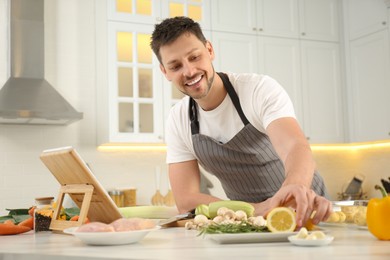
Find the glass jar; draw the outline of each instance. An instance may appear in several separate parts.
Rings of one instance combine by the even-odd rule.
[[[54,197],[44,197],[40,198],[35,198],[35,203],[36,207],[34,211],[34,228],[35,232],[48,231],[50,231],[50,226],[53,214],[53,207]]]
[[[123,191],[119,190],[112,190],[107,193],[109,194],[111,198],[117,206],[118,207],[123,207],[124,203],[124,195]]]

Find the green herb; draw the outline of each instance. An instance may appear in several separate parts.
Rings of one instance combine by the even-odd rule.
[[[70,208],[65,208],[64,211],[66,215],[66,220],[70,220],[72,217],[80,214],[80,209],[77,207],[74,207]]]
[[[238,223],[222,224],[211,224],[202,228],[199,234],[199,235],[212,234],[233,233],[240,233],[261,232],[269,232],[268,228],[265,226],[255,226],[246,221],[242,221]]]
[[[30,209],[5,209],[9,211],[8,215],[2,216],[0,216],[0,223],[2,223],[7,220],[11,220],[16,224],[20,223],[21,222],[26,219],[32,217],[28,214],[28,210]]]
[[[11,216],[12,215],[28,215],[28,210],[30,209],[26,208],[19,208],[17,209],[7,209],[5,210],[9,211],[9,215]]]

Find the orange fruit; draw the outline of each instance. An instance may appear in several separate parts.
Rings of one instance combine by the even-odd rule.
[[[315,227],[315,226],[312,221],[312,218],[309,218],[304,227],[309,231],[312,231]]]

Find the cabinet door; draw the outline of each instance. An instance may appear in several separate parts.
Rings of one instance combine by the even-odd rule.
[[[279,82],[287,92],[292,100],[297,118],[300,123],[303,124],[302,106],[301,75],[301,70],[300,49],[299,40],[295,39],[288,39],[276,37],[262,37],[259,41],[258,45],[259,53],[259,61],[263,70],[259,71],[259,73],[269,75]]]
[[[240,33],[251,34],[255,34],[257,30],[256,19],[256,0],[211,0],[211,27],[213,31],[219,31]]]
[[[353,126],[351,130],[352,141],[367,141],[389,139],[390,125],[390,78],[389,74],[390,68],[390,54],[389,33],[385,30],[358,39],[350,42],[351,54],[351,82],[353,118]]]
[[[339,37],[339,5],[339,0],[299,0],[300,31],[301,38],[306,39],[314,40],[333,41],[338,41]]]
[[[362,36],[382,30],[388,26],[387,10],[386,5],[383,0],[344,0],[344,5],[346,20],[346,26],[349,32],[349,39],[355,39]]]
[[[203,29],[210,29],[210,8],[209,4],[210,4],[209,0],[162,0],[162,16],[165,18],[169,17],[182,16],[186,16],[191,18],[195,21],[199,23]]]
[[[279,36],[284,37],[297,38],[299,34],[298,4],[297,0],[256,0],[257,6],[257,31],[262,35]]]
[[[331,43],[311,41],[301,41],[302,65],[303,98],[304,102],[304,130],[311,143],[344,142],[343,111],[342,102],[341,81],[340,68],[339,45],[335,43]]]
[[[162,19],[161,12],[161,0],[107,0],[108,20],[114,21],[129,22],[136,23],[153,24]]]
[[[214,66],[216,71],[229,71],[238,73],[241,72],[245,72],[249,73],[252,72],[259,73],[261,70],[257,62],[258,61],[257,38],[255,35],[242,35],[230,33],[216,32],[212,32],[212,44],[214,48],[215,54]]]
[[[162,142],[163,128],[162,115],[161,111],[162,105],[162,90],[156,82],[161,82],[161,75],[159,71],[159,65],[149,46],[150,37],[153,27],[146,25],[110,22],[108,26],[108,37],[110,40],[108,46],[109,94],[108,92],[109,106],[109,138],[110,142],[132,142],[136,143],[143,142]]]
[[[108,19],[114,21],[147,24],[151,24],[153,25],[160,22],[165,18],[177,16],[187,16],[200,23],[203,29],[210,29],[210,13],[209,0],[108,0]]]
[[[211,5],[212,17],[211,15],[212,31],[221,31],[234,33],[248,34],[267,35],[287,37],[298,37],[298,10],[297,0],[243,0],[239,1],[235,0],[212,0]]]

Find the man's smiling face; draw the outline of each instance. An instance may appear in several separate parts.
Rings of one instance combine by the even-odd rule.
[[[162,64],[160,66],[161,71],[165,74],[166,78],[173,83],[173,85],[183,93],[195,99],[201,99],[206,97],[213,83],[215,72],[212,63],[214,56],[213,48],[209,42],[205,44],[194,35],[190,33],[184,33],[172,43],[161,47],[160,52]]]

